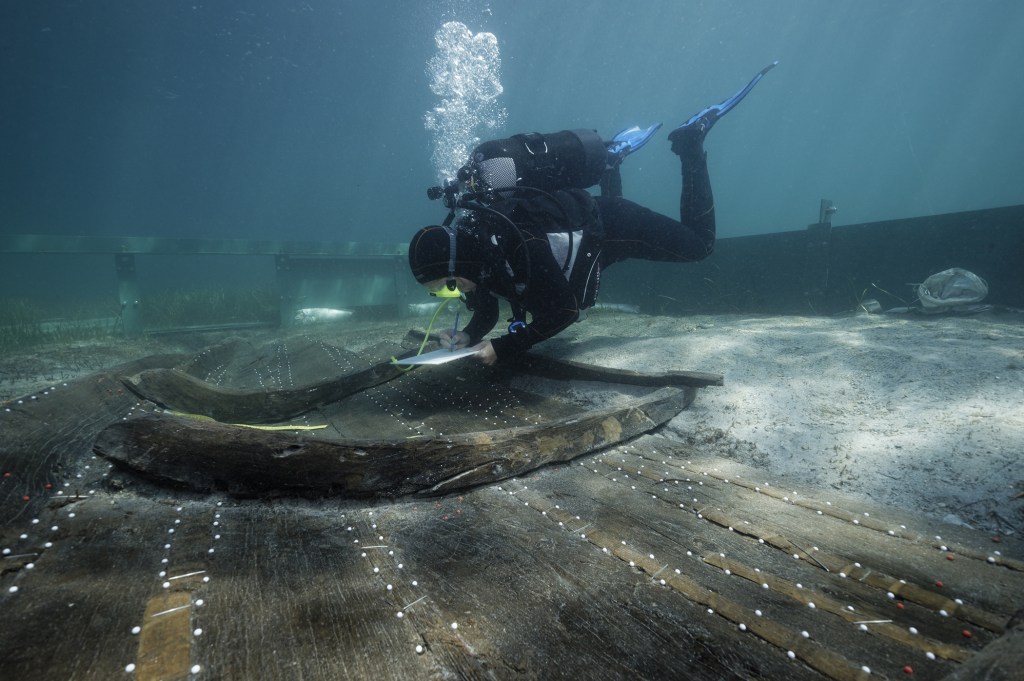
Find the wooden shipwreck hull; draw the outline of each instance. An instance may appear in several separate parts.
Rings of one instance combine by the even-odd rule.
[[[188,357],[150,358],[0,406],[0,609],[0,679],[259,681],[362,679],[798,679],[1019,679],[1024,658],[1024,629],[1018,614],[1024,591],[1024,550],[1020,542],[951,526],[782,480],[658,434],[642,434],[687,406],[696,388],[721,380],[713,375],[617,375],[616,382],[652,388],[588,407],[602,370],[536,359],[521,369],[565,381],[556,400],[531,390],[533,384],[470,366],[388,376],[379,351],[354,353],[318,339],[283,338],[262,346],[228,342]],[[247,427],[266,422],[289,426],[285,432]],[[194,418],[213,414],[246,427]]]
[[[497,429],[483,415],[494,403],[488,384],[504,385],[509,372],[482,371],[470,362],[414,373],[385,360],[360,369],[348,364],[349,372],[287,388],[223,385],[199,377],[224,375],[224,364],[235,363],[251,374],[253,363],[267,354],[234,342],[210,348],[185,369],[154,368],[124,378],[125,388],[166,411],[139,415],[113,424],[98,436],[94,452],[147,477],[204,491],[226,491],[238,494],[293,493],[358,497],[445,493],[515,476],[547,464],[561,462],[626,441],[665,423],[693,402],[698,386],[722,384],[720,375],[696,373],[641,374],[528,355],[514,370],[565,380],[602,381],[657,389],[622,406],[587,410],[568,402],[501,386],[520,406],[526,403],[546,417],[534,423],[515,414],[516,407],[504,406],[503,428]],[[390,381],[398,381],[400,395],[392,395],[390,412],[419,410],[426,420],[457,398],[469,408],[450,414],[444,435],[390,430],[391,414],[369,414],[347,399]],[[332,426],[326,431],[270,432],[249,425],[284,422],[313,412]],[[308,347],[300,346],[289,361],[289,371],[309,370]],[[369,421],[385,435],[369,438],[343,436]]]

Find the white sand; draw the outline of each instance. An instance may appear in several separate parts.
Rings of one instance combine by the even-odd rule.
[[[594,313],[591,318],[542,346],[547,354],[637,371],[690,370],[725,374],[725,386],[702,389],[694,405],[670,422],[667,435],[699,445],[703,449],[815,488],[826,488],[975,528],[1020,535],[1024,530],[1024,327],[1018,314],[933,318],[866,315],[843,318],[724,316],[672,318]]]

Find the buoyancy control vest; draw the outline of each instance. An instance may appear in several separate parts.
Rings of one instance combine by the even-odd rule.
[[[509,299],[520,320],[528,281],[529,262],[517,262],[510,254],[523,241],[519,230],[546,237],[552,253],[583,310],[592,306],[596,299],[600,273],[598,263],[604,232],[595,200],[585,189],[600,183],[608,165],[607,145],[594,130],[578,129],[545,134],[527,133],[482,143],[473,150],[469,163],[458,172],[459,185],[465,193],[454,199],[454,183],[427,191],[432,198],[445,197],[454,217],[456,207],[470,210],[455,227],[474,235],[485,248],[492,250],[487,276],[494,284],[493,288],[513,292]]]
[[[603,234],[601,218],[593,197],[583,189],[570,188],[529,196],[515,196],[497,200],[488,207],[503,216],[521,232],[536,237],[545,237],[554,259],[582,308],[592,307],[596,299],[599,280],[598,262]],[[510,257],[503,261],[513,270],[524,265]],[[514,310],[526,293],[523,289],[522,295],[509,298]]]

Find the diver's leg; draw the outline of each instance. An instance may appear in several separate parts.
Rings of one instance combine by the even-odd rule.
[[[722,102],[702,109],[669,134],[672,150],[681,158],[682,182],[679,222],[616,196],[608,195],[597,198],[602,217],[605,235],[601,257],[602,267],[630,258],[665,261],[693,261],[705,258],[713,251],[716,235],[714,202],[703,143],[705,136],[715,123],[739,103],[777,62],[773,62],[760,71],[746,86]],[[644,144],[658,127],[653,126],[643,132],[637,127],[625,130],[614,138],[628,149],[632,136],[643,134],[643,140],[636,148]]]
[[[600,183],[601,196],[610,197],[622,197],[622,183],[619,165],[616,166],[606,169],[602,175]]]
[[[602,267],[627,259],[679,262],[702,260],[713,251],[716,235],[716,228],[713,197],[705,152],[702,145],[705,129],[696,125],[677,129],[672,137],[672,150],[680,157],[682,177],[679,222],[618,196],[602,194],[597,199],[605,234],[602,244]]]
[[[691,117],[669,134],[672,151],[681,158],[683,182],[680,207],[680,219],[683,226],[693,231],[706,243],[707,249],[706,255],[711,253],[715,239],[715,225],[714,204],[703,141],[714,124],[741,102],[754,87],[778,62],[774,62],[760,71],[744,88],[722,102],[706,107]]]
[[[674,262],[698,261],[708,256],[713,249],[714,239],[714,227],[713,212],[703,216],[697,229],[623,198],[603,196],[595,198],[601,214],[605,234],[601,244],[602,253],[601,260],[603,267],[628,259]]]
[[[706,249],[705,256],[712,252],[716,237],[716,224],[713,195],[707,161],[707,155],[703,147],[703,137],[706,130],[693,130],[686,134],[676,134],[687,129],[679,127],[670,137],[672,149],[681,159],[682,186],[680,198],[680,220],[683,226],[693,231],[704,242]]]

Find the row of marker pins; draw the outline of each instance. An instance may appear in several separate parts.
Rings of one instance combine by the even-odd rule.
[[[52,395],[61,387],[67,387],[67,383],[63,381],[59,386],[55,384],[34,395],[25,396],[9,402],[4,406],[2,414],[10,414],[21,408],[33,406],[42,398]],[[3,484],[18,484],[17,475],[9,470],[2,473]],[[32,501],[35,492],[26,485],[21,498],[23,502],[28,503]],[[43,484],[43,491],[50,492],[53,488],[53,483],[48,482]],[[75,477],[80,480],[84,476],[78,472]],[[71,482],[66,482],[62,485],[66,488],[71,486]],[[58,476],[51,473],[48,479],[54,479]],[[88,470],[92,467],[88,463],[83,470]],[[62,495],[62,491],[58,491],[57,495]],[[91,459],[96,459],[94,454]],[[90,491],[91,495],[95,491]]]
[[[636,561],[632,560],[624,561],[605,546],[601,546],[587,535],[584,530],[593,527],[592,523],[585,522],[581,516],[575,514],[574,519],[582,524],[574,528],[566,526],[563,521],[556,521],[560,527],[564,527],[584,540],[601,549],[601,552],[612,557],[617,561],[627,562],[632,569],[644,569],[637,566]],[[657,580],[658,575],[671,566],[667,563],[651,575],[651,581],[655,581],[662,586],[669,586],[668,581],[664,578]],[[517,490],[512,490],[508,494],[513,497],[522,492],[528,490],[528,485],[524,484]],[[705,564],[699,556],[695,556],[691,550],[686,550],[686,556],[697,560],[701,565]],[[795,650],[786,650],[787,657],[796,661],[798,655]],[[742,623],[734,623],[741,632],[749,631],[749,627]],[[868,676],[871,672],[870,668],[865,665],[860,668],[861,672]],[[803,630],[800,635],[806,639],[810,639],[811,635],[807,630]],[[760,609],[755,609],[754,614],[759,618],[765,613]],[[934,661],[936,653],[928,652],[927,656]],[[716,614],[714,608],[708,607],[707,612],[712,615]],[[603,462],[595,458],[590,465],[597,465]],[[622,546],[630,547],[626,540],[620,540]],[[654,561],[654,553],[648,553],[648,558]],[[560,505],[554,503],[553,508],[561,511]],[[500,492],[504,492],[504,487],[500,485],[496,488]],[[681,574],[682,570],[677,566],[674,573]],[[548,516],[547,511],[542,510],[541,515]],[[525,501],[523,505],[530,507],[529,501]],[[592,469],[594,473],[600,474],[597,469]],[[725,574],[731,574],[730,570],[725,570]],[[768,584],[763,584],[761,588],[767,588]],[[911,670],[908,665],[903,671]],[[581,466],[587,467],[585,463],[581,462]],[[797,584],[798,588],[803,588],[803,585]],[[642,553],[642,549],[633,549]],[[815,608],[812,602],[809,607]],[[853,606],[847,606],[852,610]],[[725,557],[724,553],[719,555]]]
[[[163,547],[164,554],[160,562],[161,568],[157,575],[162,589],[170,589],[175,580],[201,576],[201,581],[204,585],[210,583],[210,576],[206,570],[194,571],[177,575],[169,576],[169,568],[174,537],[182,523],[181,514],[183,507],[178,505],[175,509],[176,516],[165,534]],[[211,523],[212,529],[211,536],[214,543],[221,539],[221,514],[219,510],[215,510]],[[189,605],[171,609],[167,611],[155,613],[149,617],[157,617],[175,612],[183,608],[202,608],[205,604],[205,598],[199,597],[193,599]],[[190,673],[194,676],[199,674],[202,670],[202,666],[198,664],[193,664],[190,669]],[[203,635],[204,631],[201,627],[195,626],[192,630],[193,637],[198,638]],[[135,625],[130,632],[132,636],[139,636],[142,631],[142,625]],[[133,662],[125,666],[125,673],[134,673],[137,665]],[[212,545],[207,551],[208,557],[212,557],[216,550]],[[223,502],[217,501],[216,509],[222,508]]]
[[[0,558],[6,561],[27,558],[32,559],[22,565],[22,569],[17,576],[18,582],[23,574],[35,573],[36,563],[45,551],[53,547],[61,527],[58,520],[47,527],[39,517],[29,520],[29,528],[19,534],[17,540],[18,544],[13,548],[6,546],[0,549]],[[6,589],[9,595],[18,594],[22,588],[20,584],[12,584]],[[64,519],[69,522],[73,520],[77,514],[73,507],[65,514]],[[76,498],[63,495],[61,490],[52,498],[59,499]],[[37,539],[46,537],[46,540],[39,544]],[[90,494],[95,492],[91,489]]]
[[[278,363],[278,383],[281,389],[285,389],[293,387],[294,381],[290,361],[290,354],[288,350],[287,342],[278,343],[277,349]]]
[[[861,631],[868,631],[867,625],[873,622],[861,621],[856,623]],[[926,657],[930,660],[935,660],[937,656],[932,652],[927,650]],[[611,464],[596,457],[592,463],[595,464],[599,462],[611,467]],[[911,634],[916,635],[919,633],[916,627],[911,626],[907,629]],[[948,617],[949,613],[945,610],[940,610],[936,613],[942,617]],[[963,634],[965,638],[971,638],[972,634],[969,629],[964,629]],[[893,600],[896,598],[895,593],[887,592],[887,598]],[[963,605],[963,600],[955,597],[954,602],[959,605]],[[725,483],[729,483],[729,479],[720,476],[716,476]],[[876,620],[874,623],[887,623],[893,620]],[[935,585],[941,588],[944,586],[943,581],[937,581]],[[707,471],[695,471],[695,474],[707,475]],[[840,578],[846,578],[847,576],[844,572],[837,573]],[[783,496],[782,499],[785,503],[790,501],[789,496]],[[803,584],[797,583],[794,585],[799,589],[804,589]],[[815,609],[815,605],[812,601],[807,604],[811,609]],[[861,568],[860,562],[853,562],[854,567]],[[729,569],[724,569],[724,572],[727,576],[732,574]],[[855,607],[848,604],[847,609],[853,612]],[[703,515],[697,510],[697,517],[703,520]],[[903,604],[899,601],[896,606],[902,610]],[[947,547],[943,545],[939,547],[941,551],[946,551]],[[935,535],[935,541],[941,541],[941,536]],[[908,582],[904,579],[900,579],[899,582],[904,585]],[[762,483],[766,488],[771,486],[768,482]],[[819,551],[818,547],[816,546],[812,547],[812,551]],[[800,559],[799,554],[793,554],[793,558]],[[765,543],[764,539],[762,538],[757,541],[761,544]],[[768,588],[767,583],[762,583],[762,588]],[[728,531],[734,531],[734,528],[729,526]],[[755,572],[760,572],[760,568],[754,568]],[[616,470],[622,471],[622,467],[616,467]],[[792,492],[794,497],[798,495],[798,492]],[[698,500],[694,497],[693,502],[696,504]],[[692,465],[692,462],[686,461],[687,465]],[[617,478],[611,477],[612,481],[615,482]],[[801,632],[806,638],[808,633]],[[625,463],[625,459],[620,459],[621,463]],[[691,482],[690,478],[686,478],[686,482]],[[684,508],[684,504],[679,504],[680,508]],[[865,517],[870,517],[868,513],[864,513]],[[854,518],[853,524],[859,524]],[[826,502],[826,505],[831,506],[831,502]],[[668,461],[662,461],[662,463],[667,465]],[[757,616],[761,614],[760,611],[756,611]],[[687,550],[688,557],[692,553]],[[725,554],[719,554],[723,559]],[[900,527],[905,530],[905,526],[901,525]],[[734,475],[733,478],[738,478],[738,475]],[[907,666],[904,671],[911,668]],[[625,447],[620,451],[625,452]],[[599,473],[595,468],[594,473]],[[644,468],[643,464],[641,464],[640,468]],[[890,535],[895,534],[891,530]],[[744,625],[741,625],[741,628],[745,629]],[[704,483],[698,482],[699,486]],[[759,488],[754,487],[757,492]],[[638,470],[637,473],[639,474],[642,472]],[[821,515],[820,510],[817,515]],[[692,490],[692,487],[688,488]]]
[[[605,465],[612,466],[606,461],[604,461],[598,456],[591,461],[591,465],[603,464]],[[871,622],[865,621],[860,621],[856,623],[861,631],[868,631],[867,625]],[[926,650],[925,657],[931,661],[935,661],[937,658],[934,652]],[[651,576],[653,581],[661,572],[669,567],[667,563],[654,575]],[[790,659],[796,659],[797,655],[794,651],[790,650],[786,652]],[[806,630],[801,630],[801,636],[805,638],[811,638],[810,633]],[[738,623],[738,628],[742,631],[747,631],[748,629],[745,623]],[[754,612],[755,616],[760,617],[763,615],[763,611],[757,608]],[[911,666],[908,665],[904,667],[903,671],[909,673],[913,671]],[[865,673],[870,674],[870,667],[864,666],[860,668]],[[909,627],[910,634],[918,634],[916,627]],[[767,582],[761,582],[761,589],[766,589],[770,588]],[[694,557],[692,550],[686,550],[686,557]],[[731,576],[732,572],[728,569],[724,569],[723,572],[726,576]],[[810,602],[807,604],[810,609],[816,609],[814,602]],[[602,550],[606,555],[611,553],[607,547],[602,547]],[[636,568],[635,561],[628,561],[631,568]],[[802,589],[805,587],[800,583],[796,583],[795,585],[797,589]],[[854,606],[848,604],[847,609],[852,612],[855,610]],[[711,608],[707,608],[708,614],[714,614],[714,610]],[[661,578],[660,583],[662,585],[666,585],[666,580]],[[626,541],[622,539],[621,544],[624,546],[628,545]],[[649,559],[654,560],[654,554],[649,554]],[[681,570],[676,568],[674,573],[680,574]],[[601,473],[595,468],[593,472],[600,475]],[[587,538],[585,534],[580,534],[581,538],[585,539]],[[726,557],[723,552],[718,555],[722,558]],[[759,573],[761,572],[759,568],[754,568],[755,572]],[[888,598],[895,598],[895,595],[890,593]],[[698,512],[697,517],[702,519],[702,515]],[[625,453],[626,451],[625,447],[619,451]],[[622,471],[621,467],[616,466],[615,469]],[[759,543],[764,544],[764,540],[760,538]],[[661,463],[668,465],[668,460],[666,460]],[[620,463],[625,463],[625,459],[620,459]],[[585,463],[580,462],[580,465],[586,467]],[[561,508],[557,504],[554,506],[556,509]],[[576,519],[581,521],[580,516],[576,516]],[[704,563],[698,555],[697,559]],[[694,498],[693,500],[696,504],[698,500]],[[855,566],[859,567],[859,563],[855,563]],[[899,580],[905,584],[906,580]],[[562,522],[557,523],[562,527]],[[546,515],[546,513],[542,511],[542,515]],[[958,599],[957,598],[958,603],[963,602]],[[589,524],[582,527],[589,527]],[[611,479],[615,482],[615,477]],[[656,494],[653,498],[658,498]],[[818,550],[816,546],[813,550]],[[641,471],[637,471],[638,475]],[[636,489],[634,485],[632,489]],[[683,507],[682,503],[679,507]],[[641,468],[644,466],[641,463]],[[526,489],[525,484],[523,489]],[[846,576],[841,574],[844,578]],[[624,476],[628,478],[628,475]],[[878,620],[880,623],[882,620]],[[794,557],[799,558],[799,556]]]
[[[395,597],[396,585],[387,581],[381,569],[381,564],[386,561],[376,560],[371,552],[378,551],[386,551],[388,561],[392,563],[395,570],[400,572],[405,569],[404,563],[396,561],[395,549],[387,541],[374,516],[374,511],[368,511],[368,518],[365,522],[370,525],[369,530],[372,534],[372,538],[369,543],[364,543],[358,536],[353,539],[353,546],[360,553],[360,557],[367,560],[371,570],[373,584],[383,582],[387,596]],[[396,611],[396,619],[404,620],[408,611],[417,604],[426,599],[428,595],[423,595],[408,603]],[[418,580],[412,579],[408,583],[413,590],[422,588]],[[425,650],[424,646],[418,642],[414,649],[416,654],[423,654]],[[355,533],[355,527],[349,523],[346,527],[346,532]],[[452,622],[449,626],[453,631],[458,629],[458,622]]]
[[[44,389],[37,394],[22,397],[15,400],[7,401],[4,407],[4,413],[12,413],[15,408],[25,406],[37,401],[42,397],[46,397],[57,391],[59,387],[67,387],[68,383],[64,382],[59,385],[61,386],[53,385]]]
[[[33,517],[29,523],[29,527],[18,535],[17,542],[26,544],[12,548],[8,546],[0,548],[0,560],[12,560],[20,558],[30,558],[34,559],[22,565],[25,571],[35,571],[36,562],[45,550],[52,548],[54,544],[52,540],[60,529],[60,524],[54,523],[48,527],[49,538],[41,544],[32,544],[37,541],[36,532],[45,525],[39,517]],[[64,492],[72,487],[72,482],[66,480],[59,489],[53,492],[53,484],[48,482],[43,484],[43,491],[51,495],[51,500],[81,500],[94,496],[97,491],[93,488],[88,489],[86,495],[78,494],[68,495]],[[74,508],[65,506],[68,510],[63,518],[69,521],[75,518],[77,514]],[[22,497],[22,502],[29,503],[33,498],[32,490],[26,489]],[[10,472],[3,472],[3,482],[15,482],[16,476]],[[17,594],[22,587],[15,584],[8,587],[7,594]],[[43,391],[41,396],[47,396],[57,389],[55,385]],[[107,464],[105,472],[101,474],[102,479],[107,477],[112,465]],[[92,470],[92,463],[84,464],[83,471]],[[83,480],[83,473],[75,473],[75,479]],[[18,399],[15,404],[26,405],[25,399]],[[29,405],[39,396],[31,396],[28,403]],[[96,455],[90,455],[90,461],[98,461]],[[87,480],[90,486],[97,481]],[[6,408],[4,413],[10,413],[12,409]],[[57,476],[50,474],[51,479]],[[63,383],[63,388],[68,385]],[[59,515],[60,511],[54,513]]]
[[[356,368],[347,357],[342,356],[338,348],[328,343],[322,339],[313,339],[319,344],[321,348],[339,369],[338,373],[343,374],[353,372]]]

